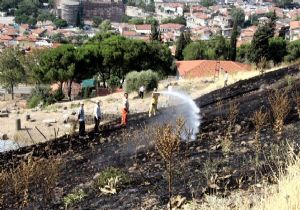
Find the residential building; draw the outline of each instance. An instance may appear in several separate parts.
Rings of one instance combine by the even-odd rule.
[[[217,71],[220,75],[226,71],[230,74],[239,72],[244,71],[250,71],[251,69],[251,65],[237,62],[229,61],[207,60],[193,60],[189,61],[176,61],[177,70],[178,72],[178,76],[181,78],[201,78],[210,77],[214,76]]]
[[[290,24],[290,39],[291,41],[300,39],[300,21],[291,21]]]

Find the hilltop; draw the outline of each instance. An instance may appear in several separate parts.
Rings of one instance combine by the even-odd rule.
[[[298,111],[299,103],[292,99],[299,87],[299,67],[295,65],[290,67],[271,72],[235,83],[225,88],[207,93],[195,100],[201,111],[202,119],[201,130],[195,141],[181,141],[178,152],[174,157],[174,195],[179,195],[189,200],[193,198],[201,201],[204,195],[230,196],[241,190],[259,189],[268,183],[276,183],[275,175],[279,173],[278,169],[286,166],[286,160],[290,151],[289,146],[299,143],[299,118]],[[38,177],[48,176],[37,170],[28,177],[29,189],[22,185],[18,185],[18,190],[15,195],[11,185],[13,181],[6,183],[6,190],[1,192],[3,196],[3,207],[8,208],[13,208],[22,204],[39,209],[57,209],[63,207],[66,203],[76,209],[80,208],[99,209],[160,209],[165,208],[168,202],[167,180],[163,160],[154,146],[156,133],[155,119],[147,120],[146,114],[141,113],[132,115],[128,129],[121,129],[112,126],[104,128],[101,137],[97,138],[91,133],[87,140],[78,140],[76,136],[69,138],[64,138],[0,155],[2,168],[12,167],[11,162],[17,164],[20,160],[29,158],[33,161],[26,162],[16,171],[9,173],[20,174],[27,167],[42,167],[38,163],[46,163],[51,165],[53,170],[49,171],[53,178],[45,185],[40,183]],[[274,132],[274,117],[272,99],[278,93],[279,98],[288,99],[285,109],[290,108],[285,123],[280,132]],[[106,195],[98,189],[103,182],[105,170],[107,176],[118,173],[123,180],[111,185],[110,191],[118,185],[116,194]],[[253,114],[260,110],[267,115],[259,134],[259,139],[255,138],[256,129],[253,123]],[[26,188],[31,196],[24,197]],[[162,113],[172,111],[167,109],[162,109]],[[108,171],[108,167],[116,168]],[[45,198],[46,193],[50,196]],[[25,198],[28,203],[24,204]]]

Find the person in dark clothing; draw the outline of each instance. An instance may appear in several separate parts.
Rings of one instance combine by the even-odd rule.
[[[85,120],[84,109],[84,105],[82,101],[80,104],[80,109],[79,107],[78,113],[79,129],[79,137],[82,138],[85,136]]]
[[[99,132],[99,125],[101,116],[100,103],[99,101],[96,101],[96,104],[94,110],[94,118],[95,126],[94,130],[95,134],[98,134]]]

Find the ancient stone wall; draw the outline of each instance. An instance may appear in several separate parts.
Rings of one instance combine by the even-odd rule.
[[[93,17],[98,16],[102,18],[103,19],[110,19],[108,20],[119,22],[125,14],[125,5],[120,1],[121,2],[105,1],[99,1],[84,0],[83,2],[82,0],[83,11],[83,15],[84,19],[89,19],[90,21]]]

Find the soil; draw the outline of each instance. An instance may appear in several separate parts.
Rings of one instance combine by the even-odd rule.
[[[300,143],[299,117],[292,96],[293,90],[300,87],[299,66],[292,66],[236,83],[225,88],[207,94],[195,100],[201,110],[202,120],[199,133],[195,141],[182,141],[174,158],[173,166],[174,170],[173,195],[180,195],[189,199],[195,198],[199,199],[205,194],[218,194],[226,197],[235,189],[248,189],[252,186],[254,187],[263,182],[275,183],[274,175],[278,172],[278,168],[285,165],[284,161],[288,153],[288,147],[294,143]],[[168,202],[167,175],[164,168],[165,164],[155,148],[153,128],[159,116],[150,119],[146,118],[148,113],[132,114],[127,128],[118,127],[117,122],[103,125],[101,136],[96,136],[91,132],[86,140],[78,139],[77,135],[71,137],[65,136],[50,142],[46,142],[12,151],[0,154],[0,165],[3,170],[17,165],[31,153],[34,158],[60,157],[63,163],[60,169],[60,175],[55,190],[62,193],[50,202],[41,202],[41,195],[32,196],[27,209],[64,209],[62,197],[71,192],[74,188],[79,187],[85,190],[88,196],[72,206],[73,209],[161,209],[166,208]],[[262,131],[258,148],[254,141],[255,130],[251,119],[254,112],[263,106],[264,110],[271,111],[268,98],[273,88],[289,90],[291,110],[287,118],[283,133],[280,137],[272,130],[272,118],[269,119],[268,124]],[[129,176],[131,181],[119,189],[118,193],[110,196],[102,194],[94,183],[94,176],[108,167],[113,167],[121,169]],[[228,124],[229,107],[231,103],[239,104],[239,112],[231,135],[232,139],[230,149],[226,150],[223,141]],[[2,208],[7,209],[18,208],[18,200],[7,192],[6,199]],[[167,113],[172,114],[172,109],[161,109],[161,113]],[[292,77],[292,85],[287,76]]]

